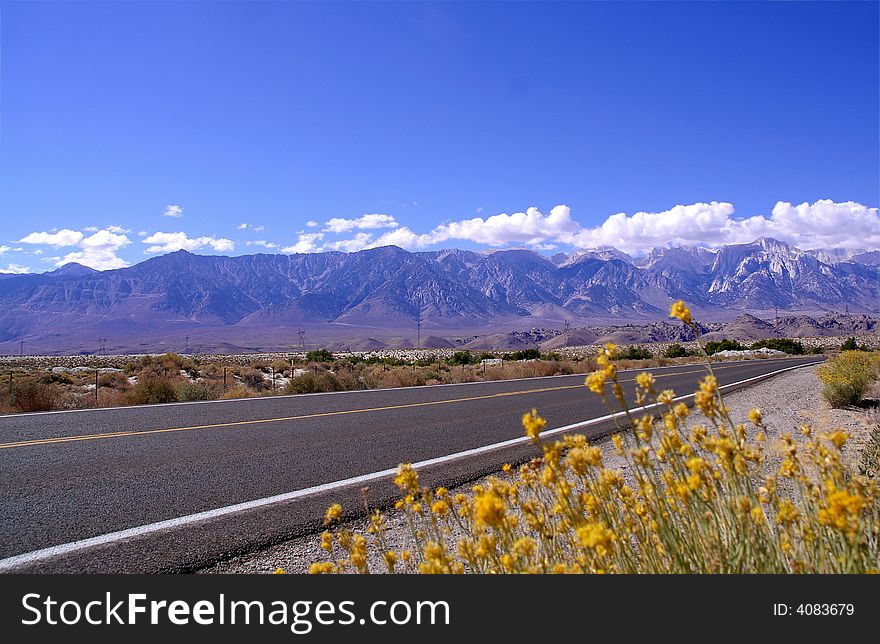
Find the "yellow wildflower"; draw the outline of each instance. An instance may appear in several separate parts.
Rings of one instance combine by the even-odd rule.
[[[330,505],[325,514],[324,521],[324,525],[329,525],[335,522],[340,520],[343,514],[343,509],[341,505],[337,503]]]
[[[478,496],[475,502],[475,510],[478,523],[485,526],[494,527],[500,527],[503,523],[505,516],[505,506],[503,500],[492,491],[489,491]]]
[[[647,372],[640,372],[636,377],[636,383],[645,390],[649,392],[653,391],[653,387],[656,381],[651,373]]]
[[[409,462],[399,465],[394,482],[402,492],[417,493],[419,489],[418,480],[418,474]]]
[[[678,319],[686,324],[690,324],[692,321],[692,316],[691,312],[682,300],[678,300],[677,302],[673,303],[670,309],[669,317]]]
[[[576,533],[581,545],[595,551],[601,555],[609,550],[615,538],[615,534],[604,526],[598,523],[589,523],[577,529]]]
[[[533,440],[532,441],[537,443],[539,434],[546,425],[546,420],[538,415],[536,409],[532,409],[530,413],[523,414],[522,423],[525,429],[526,435]]]
[[[432,505],[431,509],[432,513],[438,515],[442,516],[446,516],[449,512],[449,507],[445,500],[438,500]]]
[[[762,416],[762,410],[758,408],[752,408],[748,413],[748,417],[751,423],[756,426],[760,427],[763,421]]]

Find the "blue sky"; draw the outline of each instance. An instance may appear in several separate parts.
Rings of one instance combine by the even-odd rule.
[[[719,245],[770,234],[807,247],[880,247],[878,132],[878,3],[556,3],[4,2],[2,8],[2,144],[0,162],[0,270],[44,272],[73,259],[101,269],[122,266],[183,247],[203,254],[351,250],[389,242],[414,249],[528,246],[546,252],[611,243],[635,254],[666,243]]]

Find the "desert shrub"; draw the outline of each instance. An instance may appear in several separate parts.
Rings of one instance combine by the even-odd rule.
[[[122,372],[109,372],[99,375],[98,383],[100,388],[109,388],[119,390],[125,390],[130,386],[127,377]]]
[[[842,343],[841,347],[841,351],[868,351],[870,350],[867,346],[859,345],[854,337],[849,337]]]
[[[39,382],[46,385],[60,384],[65,385],[69,385],[74,384],[74,380],[71,375],[65,372],[58,372],[50,371],[43,374],[39,377]]]
[[[195,366],[191,359],[183,357],[176,353],[167,353],[155,359],[158,364],[172,372],[177,373],[182,370],[185,371],[193,370]]]
[[[333,354],[329,351],[323,348],[307,352],[305,358],[307,362],[332,362],[334,359]]]
[[[540,350],[533,348],[528,349],[520,350],[511,353],[506,356],[507,359],[515,361],[530,360],[540,359]]]
[[[859,469],[861,475],[874,479],[880,472],[880,424],[873,428],[863,449],[860,460]]]
[[[272,362],[271,366],[274,370],[276,374],[281,375],[290,369],[290,363],[283,359],[277,359]]]
[[[125,402],[130,405],[168,403],[177,401],[177,392],[173,383],[168,379],[159,377],[149,376],[141,379],[125,393]]]
[[[805,348],[801,342],[787,338],[773,338],[758,341],[752,344],[750,348],[753,349],[767,348],[794,355],[801,355],[805,354]]]
[[[341,390],[340,385],[333,373],[325,371],[316,373],[310,372],[291,379],[285,389],[285,394],[321,393]]]
[[[386,537],[387,524],[380,510],[370,514],[368,535],[353,534],[349,527],[334,528],[345,512],[337,503],[327,509],[321,545],[329,560],[311,565],[309,573],[370,572],[369,548],[374,547],[379,565],[390,572],[452,573],[858,573],[875,571],[880,557],[880,504],[877,487],[851,475],[841,462],[841,449],[849,437],[842,431],[817,436],[809,426],[802,427],[804,445],[783,434],[780,461],[764,436],[765,425],[760,410],[752,410],[744,420],[730,417],[715,378],[709,372],[699,385],[694,402],[704,418],[692,422],[692,410],[682,403],[674,404],[674,392],[662,390],[646,371],[636,377],[639,399],[656,405],[661,418],[629,409],[612,360],[617,348],[611,344],[597,357],[598,369],[587,377],[587,387],[608,402],[616,399],[633,420],[619,427],[612,440],[631,480],[605,463],[603,452],[581,435],[568,435],[559,440],[541,440],[546,422],[534,409],[521,418],[525,433],[535,446],[536,457],[516,471],[509,466],[467,494],[450,495],[445,488],[422,487],[418,472],[409,464],[401,464],[394,479],[402,497],[398,504],[411,530],[402,551],[390,550]],[[689,310],[679,301],[670,312],[700,336]]]
[[[448,358],[446,362],[451,365],[466,365],[471,364],[472,360],[472,356],[470,351],[465,350],[454,352],[452,356]]]
[[[635,346],[631,346],[624,350],[616,352],[612,359],[617,360],[644,360],[653,358],[653,353],[649,350],[643,347]]]
[[[239,378],[244,385],[256,390],[261,391],[269,388],[269,384],[266,380],[262,371],[260,370],[248,367],[242,367],[239,372]]]
[[[418,386],[426,384],[427,380],[425,371],[405,368],[397,368],[376,374],[378,375],[378,388],[392,388]]]
[[[857,351],[845,351],[829,359],[819,367],[817,373],[823,385],[822,393],[824,397],[832,407],[843,407],[855,405],[859,403],[880,372],[880,354]]]
[[[213,400],[217,398],[218,393],[216,389],[201,383],[191,382],[186,382],[177,387],[177,400],[182,402],[193,401]]]
[[[57,409],[59,404],[59,396],[55,387],[36,380],[30,380],[22,382],[14,382],[9,399],[10,405],[20,412],[27,413],[31,412],[50,411]]]
[[[679,358],[686,357],[694,355],[694,352],[688,350],[678,343],[674,343],[668,347],[664,353],[664,357],[669,358]]]
[[[704,350],[708,355],[712,355],[720,351],[728,351],[726,350],[737,351],[744,350],[747,348],[736,340],[723,339],[719,341],[710,341],[705,343]]]
[[[222,393],[219,398],[223,400],[229,399],[250,398],[258,396],[252,389],[242,385],[236,385],[238,386],[231,387],[226,391]]]

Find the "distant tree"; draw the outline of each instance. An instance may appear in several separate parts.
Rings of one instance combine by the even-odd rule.
[[[464,365],[472,363],[472,357],[470,352],[466,350],[454,352],[452,356],[448,359],[448,363],[452,365]]]
[[[676,343],[669,346],[664,353],[664,357],[669,358],[676,358],[685,357],[693,355],[695,353],[686,349],[681,345]]]
[[[334,360],[333,354],[329,351],[323,348],[307,352],[305,358],[307,362],[330,362]]]
[[[859,345],[854,337],[849,337],[841,346],[841,350],[846,351],[850,350],[867,351],[870,349],[864,345]]]
[[[516,361],[525,360],[532,360],[540,358],[540,350],[533,348],[528,349],[516,351],[508,355],[508,359]]]
[[[707,354],[712,355],[720,351],[732,350],[734,351],[747,349],[744,345],[735,340],[723,339],[719,341],[710,341],[706,343],[705,348]]]
[[[767,348],[794,355],[802,355],[806,352],[801,342],[786,338],[774,338],[758,341],[751,345],[751,349]]]
[[[622,351],[618,351],[612,358],[614,360],[628,359],[632,360],[647,359],[653,358],[653,353],[649,350],[643,347],[632,346]]]

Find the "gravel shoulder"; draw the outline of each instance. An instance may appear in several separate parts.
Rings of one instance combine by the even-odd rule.
[[[848,465],[855,467],[872,429],[880,420],[876,410],[868,411],[861,409],[833,409],[823,399],[815,367],[805,367],[775,377],[724,397],[734,419],[746,422],[748,411],[756,407],[762,410],[769,441],[788,432],[800,438],[799,426],[809,424],[816,432],[846,431],[851,437],[843,450],[843,458]],[[199,571],[201,573],[269,573],[279,567],[290,573],[305,573],[312,562],[326,561],[326,554],[319,548],[320,536],[313,534],[279,544],[265,550],[234,558]],[[398,550],[409,547],[409,531],[402,512],[388,509],[385,514],[389,530],[387,536],[389,547]],[[628,478],[621,459],[615,452],[609,436],[593,444],[603,449],[603,459],[607,467],[623,469],[624,477]],[[365,534],[367,523],[364,519],[349,522],[345,525],[348,529]],[[475,482],[450,489],[452,494],[469,492]],[[880,397],[880,385],[871,392],[875,399]],[[691,422],[700,422],[699,415],[694,414]],[[383,569],[377,560],[374,570]]]

